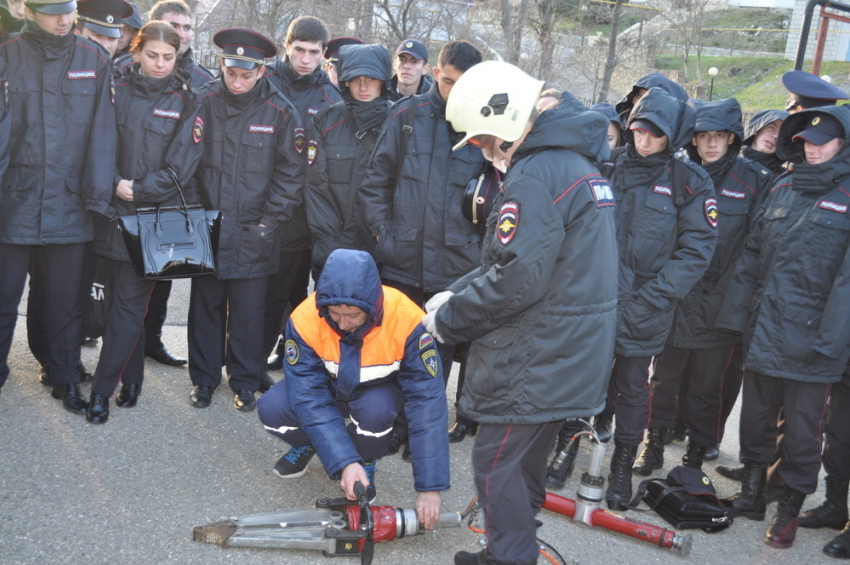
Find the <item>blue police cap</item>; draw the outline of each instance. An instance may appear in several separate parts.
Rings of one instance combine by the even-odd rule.
[[[264,64],[266,59],[277,56],[278,48],[271,40],[260,34],[249,30],[235,28],[219,31],[213,38],[214,44],[221,48],[225,66],[247,69],[253,69]]]
[[[795,96],[813,100],[821,103],[814,105],[829,105],[834,104],[836,100],[842,100],[850,98],[846,93],[815,75],[804,71],[793,70],[782,75],[781,82],[786,89]]]
[[[85,26],[96,33],[107,37],[116,38],[120,37],[123,24],[123,19],[132,16],[133,12],[132,6],[124,0],[79,0],[77,4],[78,18]]]

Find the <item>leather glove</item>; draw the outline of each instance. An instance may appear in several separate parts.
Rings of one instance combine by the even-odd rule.
[[[446,290],[438,293],[433,296],[425,305],[425,311],[428,313],[434,312],[441,306],[450,299],[450,297],[454,294],[450,291]]]

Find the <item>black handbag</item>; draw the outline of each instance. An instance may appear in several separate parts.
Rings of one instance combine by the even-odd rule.
[[[678,466],[671,470],[666,479],[650,479],[640,483],[637,493],[627,507],[640,511],[654,511],[676,529],[702,529],[708,533],[714,533],[729,527],[733,523],[734,509],[730,502],[718,499],[716,492],[710,480],[702,471]],[[647,504],[648,509],[637,508],[641,500]]]
[[[176,173],[166,166],[165,171],[170,175],[179,193],[183,206],[146,208],[138,209],[135,215],[119,217],[118,222],[133,265],[139,277],[144,280],[167,280],[207,276],[215,273],[215,265],[222,214],[217,210],[205,210],[200,206],[187,206],[184,194]]]

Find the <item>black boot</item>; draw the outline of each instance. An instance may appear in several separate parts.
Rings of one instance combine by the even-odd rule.
[[[649,476],[654,470],[661,469],[664,463],[664,437],[666,430],[665,428],[650,428],[645,447],[635,463],[633,469],[634,472],[642,476]]]
[[[785,485],[785,491],[777,506],[777,511],[766,533],[764,540],[769,546],[781,549],[790,548],[794,541],[798,525],[798,517],[806,495]]]
[[[92,393],[88,407],[86,411],[86,420],[91,423],[100,424],[104,423],[108,420],[109,414],[109,396]]]
[[[478,428],[478,423],[474,422],[468,424],[464,423],[459,419],[457,419],[454,425],[449,429],[448,434],[449,443],[458,443],[463,441],[467,435],[474,436],[476,435]]]
[[[604,498],[610,510],[620,511],[625,510],[632,497],[632,468],[637,452],[638,444],[630,444],[615,438],[615,450],[611,459],[611,473],[608,478],[609,485]]]
[[[824,503],[820,506],[802,513],[799,517],[799,526],[807,528],[819,528],[826,527],[838,530],[842,529],[848,520],[848,508],[847,501],[849,481],[841,481],[827,476],[825,480],[826,488],[826,495]]]
[[[608,414],[604,412],[594,418],[593,425],[598,437],[601,442],[606,443],[612,438],[612,428],[613,414]]]
[[[697,443],[692,439],[690,439],[688,445],[687,451],[682,460],[683,467],[701,470],[704,458],[707,450],[706,446],[701,445]]]
[[[552,488],[558,489],[563,488],[566,482],[573,472],[580,442],[580,436],[570,443],[571,438],[578,431],[573,421],[567,421],[560,430],[554,456],[547,469],[546,486]]]
[[[850,559],[850,522],[848,522],[840,534],[824,546],[823,551],[826,554],[832,557],[843,559]]]
[[[731,467],[724,465],[717,465],[715,468],[718,474],[731,480],[742,481],[744,466]]]
[[[767,470],[766,465],[746,462],[743,467],[742,490],[729,499],[736,511],[736,516],[741,516],[758,521],[764,520],[766,508],[766,496],[765,492],[767,479]]]

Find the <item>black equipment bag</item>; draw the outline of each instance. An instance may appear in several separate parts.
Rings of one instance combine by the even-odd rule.
[[[187,206],[181,185],[173,170],[166,168],[180,195],[182,206],[170,207],[140,208],[134,216],[121,216],[118,222],[132,262],[139,277],[144,280],[168,280],[206,276],[214,273],[221,219],[220,210],[206,211],[200,206]]]
[[[718,499],[716,492],[709,478],[700,470],[678,466],[671,470],[666,479],[650,479],[640,483],[637,493],[628,506],[631,509],[645,512],[653,510],[666,521],[677,529],[702,529],[708,533],[715,533],[728,527],[733,523],[734,509],[729,501]],[[648,509],[636,508],[642,500],[648,505]]]

